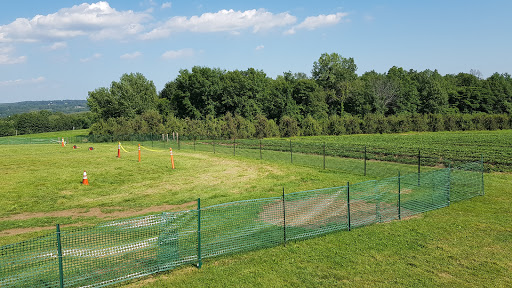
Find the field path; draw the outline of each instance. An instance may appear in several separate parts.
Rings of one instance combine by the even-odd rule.
[[[167,211],[180,211],[185,210],[190,207],[196,205],[197,201],[193,201],[177,205],[162,205],[149,207],[142,209],[126,209],[122,207],[85,208],[46,212],[36,212],[16,214],[0,218],[0,221],[15,220],[26,220],[35,218],[50,217],[71,217],[75,218],[80,217],[94,217],[104,219],[118,219],[137,216],[152,213],[157,213]],[[0,236],[11,236],[31,232],[49,229],[55,229],[55,226],[48,226],[46,227],[14,228],[0,231]],[[60,225],[64,227],[82,226],[79,224],[70,224],[68,225]],[[104,212],[101,210],[115,210],[111,212]]]

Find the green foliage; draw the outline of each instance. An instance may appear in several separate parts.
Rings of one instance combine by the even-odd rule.
[[[158,133],[164,130],[187,134],[191,137],[210,138],[258,138],[287,135],[291,136],[329,134],[333,135],[367,133],[394,133],[412,131],[450,131],[482,129],[486,130],[505,129],[509,127],[512,110],[512,80],[509,74],[495,74],[484,80],[477,71],[441,76],[437,70],[407,71],[400,67],[392,66],[387,73],[366,72],[360,76],[356,75],[357,67],[353,58],[346,58],[337,53],[324,53],[314,62],[310,78],[304,73],[285,72],[274,79],[268,77],[263,71],[254,69],[228,71],[217,68],[194,66],[191,70],[182,69],[176,78],[167,83],[157,97],[153,83],[140,74],[124,74],[118,82],[113,81],[109,89],[104,87],[89,92],[88,103],[92,112],[105,123],[111,118],[122,118],[134,121],[127,126],[135,128],[134,133]],[[102,133],[113,129],[99,129],[99,123],[91,133]],[[56,125],[58,119],[51,119],[52,125],[40,120],[40,126]],[[117,134],[130,130],[121,125],[113,125],[121,130]],[[280,126],[277,132],[276,123]]]
[[[300,129],[297,120],[294,119],[288,116],[283,116],[280,121],[279,125],[280,133],[282,137],[288,137],[299,136],[300,134]]]
[[[123,117],[130,118],[136,115],[141,115],[145,112],[151,110],[156,109],[158,105],[156,89],[152,81],[148,80],[140,73],[122,74],[119,82],[112,81],[110,88],[102,87],[90,92],[87,100],[91,111],[100,119],[107,120],[110,118],[118,118]]]
[[[92,113],[88,112],[69,114],[65,114],[61,112],[52,112],[45,110],[31,112],[13,115],[7,118],[0,118],[0,136],[7,136],[29,134],[47,132],[89,128],[90,127],[94,117]]]
[[[316,120],[310,115],[309,115],[302,121],[301,126],[301,135],[308,136],[320,135],[324,133],[322,133],[322,129],[320,125],[317,120]]]

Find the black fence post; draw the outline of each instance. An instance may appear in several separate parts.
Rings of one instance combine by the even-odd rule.
[[[448,179],[447,196],[447,203],[449,207],[450,205],[451,199],[450,201],[451,194],[450,196],[451,190],[451,163],[449,163],[448,172]]]
[[[324,141],[323,146],[323,168],[325,171],[326,167],[326,145]]]
[[[194,137],[193,144],[194,151],[196,151],[196,140]]]
[[[347,182],[347,215],[348,227],[348,231],[351,231],[351,223],[350,206],[350,195],[349,182]]]
[[[401,181],[400,170],[398,173],[398,219],[401,220]]]
[[[365,144],[364,153],[364,176],[368,175],[367,174],[367,147]]]
[[[63,288],[64,286],[63,266],[63,260],[61,238],[60,226],[61,225],[57,224],[56,225],[57,243],[58,255],[59,273],[60,287]]]
[[[233,154],[235,157],[236,153],[235,149],[236,147],[236,138],[233,138]]]
[[[421,175],[420,177],[421,171],[421,153],[419,148],[418,151],[418,186],[420,186],[420,179]]]
[[[197,267],[200,268],[201,268],[202,264],[201,245],[201,211],[200,198],[198,198],[197,201],[197,208],[198,226],[197,234],[198,236],[198,251],[197,249],[198,257],[198,262]]]
[[[282,198],[283,212],[283,238],[284,242],[283,243],[286,248],[286,216],[285,199],[285,190],[283,186]]]
[[[215,140],[212,140],[213,152],[215,155]]]
[[[290,158],[291,156],[290,160],[291,158],[291,162],[293,165],[293,158],[292,145],[291,138],[290,140]]]
[[[481,154],[481,196],[484,196],[485,195],[484,184],[484,169],[483,154]]]

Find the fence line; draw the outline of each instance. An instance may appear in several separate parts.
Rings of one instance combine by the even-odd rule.
[[[204,259],[229,254],[282,245],[293,240],[300,240],[338,231],[348,230],[367,225],[401,219],[420,213],[449,206],[451,202],[459,201],[483,194],[483,161],[464,164],[455,168],[446,168],[422,173],[420,184],[416,173],[336,187],[285,194],[283,188],[283,196],[233,202],[205,207],[200,207],[200,198],[196,210],[165,213],[109,222],[90,228],[78,228],[61,231],[58,225],[55,233],[18,243],[0,247],[0,287],[100,287],[172,269],[187,264],[194,264],[200,267]]]

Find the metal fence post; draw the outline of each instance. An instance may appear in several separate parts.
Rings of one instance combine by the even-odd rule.
[[[197,234],[198,236],[198,251],[197,249],[198,257],[198,262],[197,267],[200,268],[201,268],[202,264],[201,245],[201,211],[200,198],[198,198],[197,201],[197,208],[198,226]]]
[[[401,220],[401,182],[400,171],[398,171],[398,219]]]
[[[286,248],[286,216],[285,199],[285,190],[283,186],[282,198],[283,212],[283,238],[284,242],[283,243]]]
[[[326,157],[326,145],[324,141],[323,146],[323,167],[324,171],[326,167],[325,163]]]
[[[290,151],[291,163],[293,163],[293,158],[292,145],[291,138],[290,141]]]
[[[61,225],[57,224],[56,225],[57,242],[58,254],[59,271],[60,287],[63,288],[64,286],[63,265],[62,252],[61,237],[60,226]]]
[[[367,147],[365,144],[364,155],[364,176],[368,175],[367,174]]]
[[[194,147],[193,145],[194,151],[196,151],[196,141],[195,137],[193,143]]]
[[[236,153],[235,149],[236,147],[236,138],[233,138],[233,154],[235,157]]]
[[[214,140],[212,140],[213,152],[215,155],[215,144]]]
[[[420,177],[421,169],[420,171],[421,161],[421,156],[420,149],[418,149],[418,186],[420,186]]]
[[[347,213],[348,227],[348,231],[351,231],[351,225],[350,208],[350,195],[349,182],[347,182]]]
[[[481,154],[481,196],[484,196],[485,195],[484,184],[484,169],[483,154]]]
[[[450,206],[450,202],[451,202],[450,198],[451,188],[451,163],[449,163],[448,177],[448,181],[447,198],[447,202],[448,206]]]

